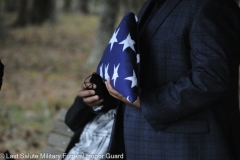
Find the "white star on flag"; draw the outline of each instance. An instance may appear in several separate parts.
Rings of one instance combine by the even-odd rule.
[[[132,103],[136,101],[139,95],[138,81],[139,65],[140,58],[138,48],[138,41],[137,22],[137,18],[134,13],[130,12],[124,16],[122,20],[115,31],[114,31],[112,36],[108,44],[98,65],[97,74],[101,75],[104,81],[110,78],[110,83],[113,88],[124,97],[129,99],[128,100]]]
[[[135,50],[134,46],[135,42],[135,41],[131,39],[131,37],[130,33],[129,33],[126,39],[119,43],[120,44],[124,44],[123,48],[123,52],[126,48],[130,47],[132,50],[136,51]]]
[[[119,33],[120,28],[116,31],[115,31],[111,39],[110,40],[109,44],[111,44],[110,51],[111,51],[114,43],[117,42],[118,42],[117,37],[118,31]]]
[[[103,65],[102,63],[99,69],[100,69],[100,75],[103,79]]]
[[[108,70],[109,64],[106,66],[105,64],[105,80],[106,80],[110,77],[108,73]]]
[[[114,87],[115,85],[116,80],[119,76],[118,73],[118,69],[120,65],[120,62],[116,68],[114,64],[114,71],[113,75],[112,80],[114,80]]]
[[[133,69],[133,76],[125,78],[125,80],[129,80],[132,81],[131,88],[134,88],[132,87],[137,86],[137,78],[135,73]]]

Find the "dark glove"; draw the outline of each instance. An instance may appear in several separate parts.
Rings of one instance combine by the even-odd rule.
[[[101,105],[103,105],[103,109],[102,107],[101,111],[96,111],[98,112],[93,111],[96,113],[105,113],[109,111],[111,109],[116,108],[117,104],[119,101],[110,95],[102,78],[99,74],[95,73],[94,72],[91,76],[90,81],[90,83],[96,84],[97,87],[94,89],[91,87],[86,88],[88,89],[92,89],[95,90],[95,95],[98,95],[99,97],[99,99],[104,99],[104,100]]]

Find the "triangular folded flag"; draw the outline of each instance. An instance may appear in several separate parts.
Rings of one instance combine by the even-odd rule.
[[[137,18],[134,13],[130,12],[124,16],[109,42],[109,43],[105,50],[97,68],[97,72],[105,81],[110,77],[110,82],[113,88],[121,94],[130,102],[135,102],[138,98],[138,83],[137,79],[138,75],[138,69],[139,57],[137,43]]]

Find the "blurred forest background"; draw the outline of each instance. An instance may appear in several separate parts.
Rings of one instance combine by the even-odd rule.
[[[137,13],[141,6],[145,0],[0,0],[0,58],[5,66],[2,90],[0,92],[0,153],[8,150],[13,154],[27,153],[34,154],[38,154],[42,152],[49,132],[52,127],[54,118],[57,112],[62,108],[69,108],[77,94],[83,80],[95,70],[98,61],[110,39],[113,32],[116,26],[121,19],[123,15],[130,11]]]

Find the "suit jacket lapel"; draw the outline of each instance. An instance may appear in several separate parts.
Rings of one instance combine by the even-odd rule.
[[[138,17],[139,21],[138,22],[139,24],[142,23],[143,16],[145,15],[147,10],[151,3],[151,0],[146,1],[145,3],[139,12]]]
[[[156,31],[160,26],[166,18],[171,12],[175,7],[181,0],[166,0],[166,1],[162,6],[160,9],[153,18],[145,27],[151,26],[150,27],[151,29],[146,33],[144,33],[148,35],[145,35],[147,39],[145,39],[146,41],[144,42],[149,42],[149,41]],[[143,30],[142,28],[139,34],[144,31],[144,27]],[[148,4],[149,6],[149,3]]]

